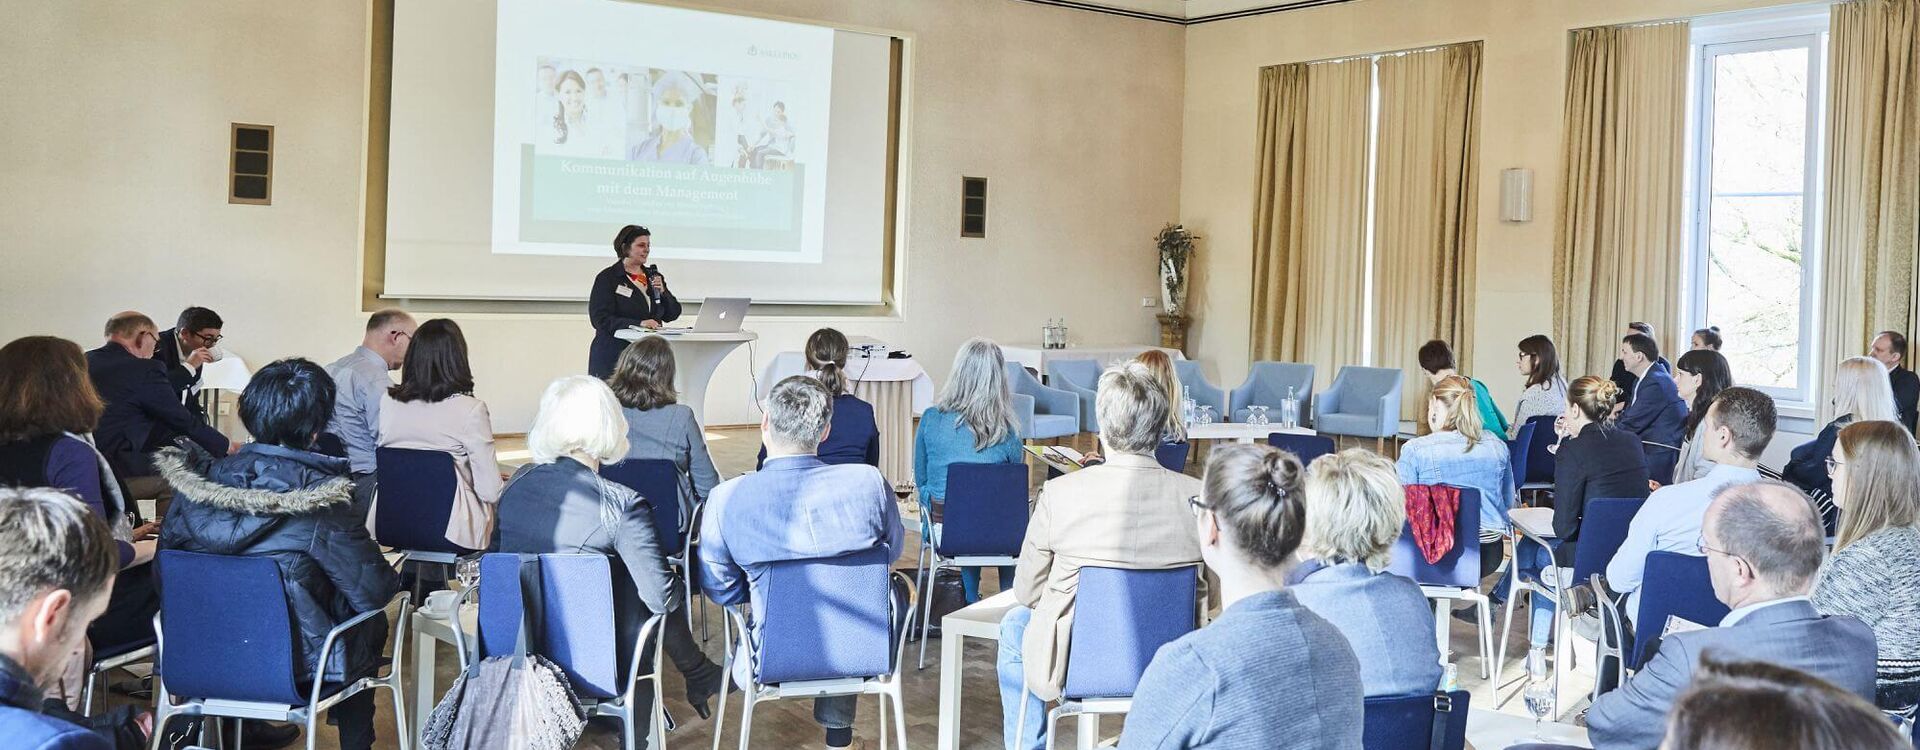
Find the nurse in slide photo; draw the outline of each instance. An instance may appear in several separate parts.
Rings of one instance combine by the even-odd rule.
[[[706,165],[710,163],[707,151],[696,142],[693,133],[693,105],[701,97],[702,89],[689,75],[678,71],[666,71],[654,85],[654,119],[657,127],[651,135],[630,151],[629,158],[633,160],[682,164]]]

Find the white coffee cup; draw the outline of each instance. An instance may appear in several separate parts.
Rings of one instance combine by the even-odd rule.
[[[446,619],[452,611],[458,595],[454,590],[441,590],[430,593],[426,598],[423,612],[429,616],[438,619]]]

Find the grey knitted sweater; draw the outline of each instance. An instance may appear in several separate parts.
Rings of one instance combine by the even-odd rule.
[[[1913,527],[1889,527],[1871,534],[1831,554],[1821,570],[1812,595],[1814,605],[1823,614],[1852,616],[1871,626],[1877,643],[1877,703],[1890,710],[1920,703],[1920,530]]]

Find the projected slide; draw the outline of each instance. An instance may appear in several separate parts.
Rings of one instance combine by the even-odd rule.
[[[665,259],[820,263],[823,253],[834,33],[822,27],[648,5],[620,0],[499,0],[495,81],[492,246],[494,254],[608,256],[610,238],[622,224],[645,224],[654,234],[653,255]]]

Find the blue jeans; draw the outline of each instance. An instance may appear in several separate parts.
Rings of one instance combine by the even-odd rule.
[[[966,598],[969,603],[977,602],[982,598],[979,589],[983,568],[977,566],[961,567],[961,579]],[[1012,589],[1014,577],[1014,566],[998,566],[997,570],[1001,591]]]
[[[1529,596],[1530,610],[1529,627],[1530,645],[1535,648],[1543,648],[1550,644],[1553,634],[1553,621],[1555,609],[1555,598],[1538,591]],[[1528,541],[1521,541],[1516,546],[1519,569],[1522,576],[1537,579],[1545,568],[1554,565],[1553,551]],[[1568,581],[1559,581],[1560,586],[1568,585]]]
[[[1017,605],[1008,611],[1001,623],[997,667],[1003,716],[1003,735],[1007,750],[1038,750],[1043,747],[1043,732],[1046,727],[1046,708],[1043,701],[1030,695],[1026,696],[1026,721],[1023,727],[1020,722],[1021,706],[1025,682],[1024,663],[1021,655],[1023,638],[1032,615],[1031,608]]]

